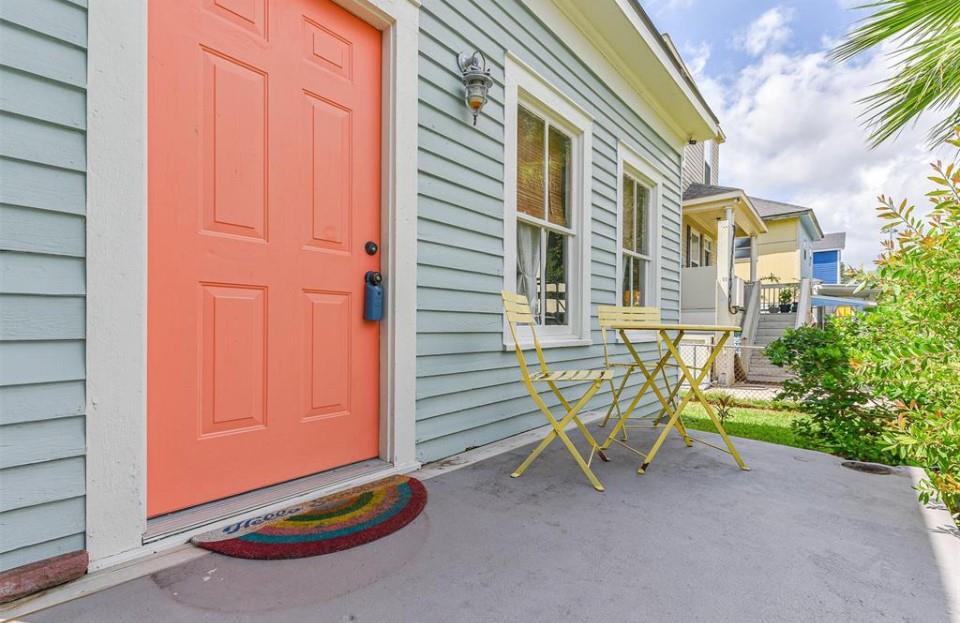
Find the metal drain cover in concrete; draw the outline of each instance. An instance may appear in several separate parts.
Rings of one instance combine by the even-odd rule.
[[[890,467],[882,464],[856,461],[845,461],[841,463],[841,465],[850,469],[876,475],[889,475],[894,473],[894,470]]]

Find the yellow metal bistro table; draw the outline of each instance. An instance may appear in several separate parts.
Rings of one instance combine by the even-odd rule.
[[[671,430],[676,429],[688,446],[695,441],[730,454],[742,470],[749,470],[722,425],[716,413],[703,394],[700,384],[709,373],[713,363],[731,335],[742,330],[736,326],[722,326],[641,322],[626,320],[612,323],[609,328],[617,331],[646,380],[627,409],[619,413],[617,422],[600,448],[605,450],[615,443],[626,444],[616,438],[647,391],[653,391],[669,419],[646,456],[633,448],[627,447],[643,457],[643,462],[638,470],[638,474],[643,474],[655,457]],[[689,438],[683,425],[681,415],[686,406],[694,399],[700,402],[726,445],[726,450],[702,440]],[[698,375],[694,375],[685,363],[679,351],[679,346],[684,335],[687,331],[712,332],[720,335]],[[640,331],[656,332],[667,348],[652,370],[645,365],[630,338],[630,334]],[[680,377],[670,390],[669,395],[665,396],[656,383],[656,379],[672,357],[680,371]],[[684,381],[689,385],[689,390],[677,405],[675,399]]]

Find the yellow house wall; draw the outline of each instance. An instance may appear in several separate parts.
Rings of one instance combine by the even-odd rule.
[[[779,220],[765,221],[768,231],[758,237],[758,259],[757,274],[760,278],[773,274],[782,282],[795,282],[801,279],[800,218],[791,218]],[[742,279],[749,280],[750,274],[749,260],[743,259],[737,261],[735,268],[736,275]]]
[[[783,283],[800,281],[801,276],[800,272],[801,258],[800,250],[786,252],[769,254],[759,256],[757,275],[762,278],[773,274]],[[735,269],[736,275],[742,279],[749,280],[749,262],[745,260],[738,260]]]

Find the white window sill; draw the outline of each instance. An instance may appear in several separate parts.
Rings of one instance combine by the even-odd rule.
[[[562,335],[558,336],[551,336],[539,337],[540,344],[542,349],[571,347],[590,346],[593,344],[592,339],[569,335]],[[511,352],[515,351],[515,345],[511,337],[508,342],[506,338],[503,343],[503,350]],[[520,345],[523,350],[533,349],[534,345],[532,340],[521,340]]]

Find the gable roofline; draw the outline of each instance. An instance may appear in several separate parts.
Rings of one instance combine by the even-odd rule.
[[[780,220],[790,218],[799,218],[804,226],[816,241],[821,240],[824,236],[823,230],[813,209],[807,207],[774,200],[766,199],[752,196],[751,199],[764,221]]]
[[[824,251],[839,250],[841,251],[845,249],[846,236],[846,232],[832,232],[824,234],[822,239],[814,243],[812,247],[813,251]]]
[[[748,231],[759,233],[765,233],[767,229],[766,225],[750,198],[741,188],[712,185],[692,184],[684,192],[682,199],[682,212],[686,215],[711,212],[731,203],[740,208],[736,221],[741,222],[740,218],[745,216],[751,226]]]
[[[706,100],[699,89],[687,65],[669,34],[664,31],[660,36],[663,45],[670,55],[675,65],[679,70],[691,89],[708,113],[718,126],[718,133],[713,139],[720,143],[724,143],[726,139],[725,133],[719,127],[719,119]],[[646,18],[651,28],[655,30],[655,26],[649,18],[643,8],[637,3],[638,8]]]
[[[592,0],[588,4],[578,0],[522,0],[536,13],[546,5],[552,5],[587,38],[590,43],[627,81],[667,124],[674,135],[674,144],[678,146],[686,141],[723,140],[723,134],[716,116],[707,104],[689,73],[684,67],[677,54],[658,31],[649,16],[637,0]]]

